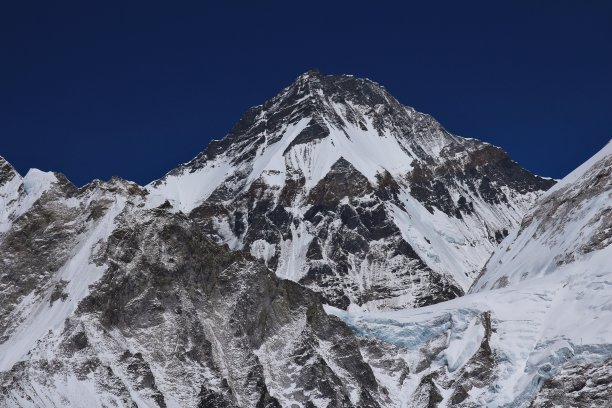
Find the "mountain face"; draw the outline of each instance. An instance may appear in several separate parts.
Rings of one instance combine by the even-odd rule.
[[[378,381],[386,386],[396,406],[608,407],[612,397],[612,141],[606,147],[544,194],[493,254],[468,295],[432,306],[411,310],[388,312],[368,312],[354,308],[348,312],[329,307],[328,311],[346,321],[358,335],[364,358],[371,363]],[[385,360],[403,360],[411,371],[408,377],[380,362]],[[377,357],[382,346],[385,350],[384,359]]]
[[[542,192],[555,182],[535,176],[514,163],[503,150],[486,143],[453,135],[432,118],[400,104],[381,86],[371,81],[347,76],[328,76],[312,71],[301,76],[290,86],[262,105],[250,109],[223,140],[212,142],[204,152],[147,187],[152,205],[166,204],[190,217],[215,241],[250,253],[261,260],[281,278],[293,280],[319,293],[324,302],[345,309],[352,304],[380,310],[424,306],[464,295],[496,246],[520,221],[525,212]]]
[[[31,172],[23,179],[3,161],[3,198],[5,202],[4,225],[11,223],[0,236],[0,407],[112,406],[117,407],[251,407],[311,406],[308,401],[323,401],[330,407],[360,406],[376,407],[387,401],[370,368],[362,359],[351,330],[335,317],[326,315],[315,294],[291,281],[281,280],[249,255],[231,251],[210,241],[192,219],[167,209],[146,207],[146,189],[120,179],[92,183],[78,190],[59,174]]]
[[[199,156],[145,187],[116,177],[77,188],[61,174],[31,170],[23,177],[0,157],[0,407],[265,407],[498,407],[605,406],[612,397],[612,272],[610,268],[612,232],[612,143],[558,184],[523,170],[501,148],[451,134],[430,117],[400,104],[381,86],[369,80],[307,72],[270,101],[249,110],[223,140],[213,142]]]

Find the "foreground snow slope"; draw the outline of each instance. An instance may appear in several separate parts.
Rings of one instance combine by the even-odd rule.
[[[612,142],[598,153],[543,196],[516,230],[512,231],[492,257],[471,293],[463,297],[424,308],[382,313],[370,313],[354,308],[347,312],[328,307],[327,311],[340,317],[365,338],[382,340],[399,347],[398,354],[411,364],[412,373],[400,386],[391,372],[378,370],[378,377],[388,383],[399,405],[410,406],[410,400],[439,400],[442,406],[473,403],[479,406],[528,406],[537,394],[537,404],[553,401],[562,406],[604,406],[612,391],[612,206]],[[488,379],[479,384],[465,380],[484,375]],[[585,373],[599,373],[588,383]],[[419,371],[419,363],[425,368]]]

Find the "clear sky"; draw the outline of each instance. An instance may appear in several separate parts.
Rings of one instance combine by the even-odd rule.
[[[581,1],[373,1],[227,2],[197,1],[25,1],[1,2],[0,20],[0,153],[24,174],[30,167],[63,172],[77,185],[117,175],[143,184],[159,177],[179,163],[190,160],[213,139],[222,138],[248,107],[262,103],[309,69],[317,68],[323,73],[344,73],[367,77],[382,84],[403,103],[435,116],[447,129],[462,136],[479,138],[507,149],[514,160],[538,174],[561,178],[612,139],[612,1]]]

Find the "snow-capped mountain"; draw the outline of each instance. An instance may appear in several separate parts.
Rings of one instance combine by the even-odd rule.
[[[512,161],[503,150],[486,143],[452,135],[431,117],[400,104],[380,84],[348,76],[327,76],[311,70],[265,104],[250,109],[224,139],[212,142],[204,152],[145,187],[117,178],[76,188],[62,174],[30,170],[24,177],[0,157],[0,407],[308,407],[496,407],[605,406],[612,398],[612,143],[559,183],[531,174]]]
[[[341,317],[360,335],[364,358],[372,364],[377,379],[389,389],[396,406],[608,407],[612,398],[612,141],[602,150],[544,194],[493,254],[482,274],[468,295],[432,306],[417,309],[382,313],[369,313],[354,308],[348,312],[328,307],[328,311]],[[411,370],[408,375],[376,360],[382,343],[386,351],[385,359],[401,361]]]
[[[0,407],[256,407],[305,406],[378,406],[386,400],[368,365],[363,361],[352,333],[340,320],[326,314],[315,294],[293,282],[280,279],[248,255],[230,251],[206,238],[198,225],[184,215],[161,208],[147,208],[147,191],[135,184],[116,178],[108,182],[96,181],[78,190],[59,174],[31,171],[23,179],[3,160],[2,171],[3,226],[9,224],[0,236]]]
[[[280,277],[296,281],[321,294],[326,303],[343,308],[352,303],[375,309],[401,308],[427,305],[462,295],[471,285],[495,247],[519,221],[541,192],[555,182],[535,176],[514,163],[503,150],[485,143],[452,135],[431,117],[402,105],[381,86],[369,80],[345,76],[324,75],[310,70],[269,101],[248,111],[223,140],[215,141],[192,161],[173,170],[163,178],[147,186],[151,206],[165,203],[195,220],[218,242],[226,243],[233,249],[242,249],[261,259]]]

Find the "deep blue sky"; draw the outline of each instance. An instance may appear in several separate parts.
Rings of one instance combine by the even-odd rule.
[[[210,139],[222,137],[248,107],[264,102],[309,68],[318,68],[324,73],[345,73],[368,77],[382,84],[403,103],[434,116],[448,129],[462,136],[479,138],[505,148],[518,163],[541,175],[562,177],[598,150],[612,137],[612,1],[587,1],[435,2],[358,2],[228,2],[224,7],[209,1],[187,2],[25,1],[1,2],[0,20],[0,153],[23,173],[30,167],[63,172],[79,186],[95,178],[107,179],[114,174],[143,184],[159,177],[180,162],[188,161],[206,146]]]

